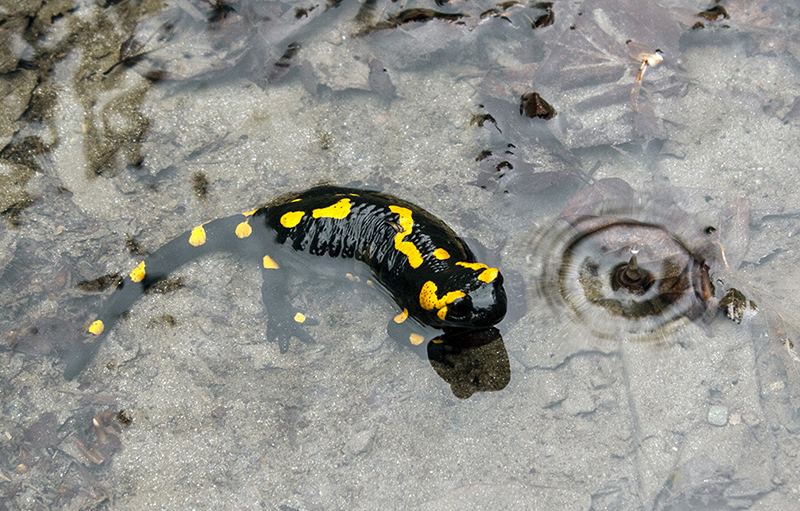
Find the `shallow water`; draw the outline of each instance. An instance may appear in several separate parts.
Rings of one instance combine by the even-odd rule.
[[[0,8],[4,101],[0,125],[0,204],[5,224],[0,230],[0,322],[6,345],[0,423],[0,482],[7,509],[466,509],[793,509],[800,506],[800,466],[795,455],[800,438],[800,360],[798,356],[798,185],[798,11],[788,2],[726,2],[729,18],[710,21],[696,15],[709,5],[693,2],[555,1],[550,24],[547,7],[464,2],[442,4],[233,2],[227,7],[189,0],[161,2],[31,2]],[[319,321],[312,346],[295,342],[285,355],[266,339],[258,268],[239,258],[219,255],[191,263],[178,272],[187,286],[176,292],[144,297],[114,330],[91,365],[76,381],[64,381],[58,352],[100,305],[105,294],[75,290],[75,283],[135,267],[125,236],[151,251],[200,222],[253,209],[279,195],[323,182],[378,188],[421,205],[485,249],[484,259],[502,268],[512,297],[508,319],[499,325],[512,369],[506,388],[458,399],[425,359],[388,338],[384,329],[396,306],[368,287],[302,278],[291,300]],[[580,213],[652,222],[702,260],[714,293],[700,295],[704,310],[634,331],[615,314],[584,314],[558,286],[563,240],[575,232],[568,219]],[[634,112],[631,98],[640,64],[628,55],[627,39],[661,51],[663,62],[645,71]],[[559,112],[550,121],[520,116],[520,96],[536,91]],[[402,21],[395,13],[417,7],[465,15],[457,20]],[[739,289],[748,300],[735,322],[716,308],[729,288]],[[618,243],[621,254],[648,252],[639,238]]]

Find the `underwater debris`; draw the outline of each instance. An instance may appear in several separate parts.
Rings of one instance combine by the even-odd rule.
[[[532,92],[521,95],[520,114],[532,118],[541,118],[547,120],[551,119],[557,115],[557,111],[536,92]]]

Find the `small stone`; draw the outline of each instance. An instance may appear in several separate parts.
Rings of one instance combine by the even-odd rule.
[[[728,422],[728,411],[727,407],[715,405],[710,407],[708,413],[708,421],[711,425],[720,427],[725,426]]]
[[[743,421],[747,424],[751,426],[755,426],[759,424],[759,420],[758,416],[751,412],[745,412],[742,416]]]

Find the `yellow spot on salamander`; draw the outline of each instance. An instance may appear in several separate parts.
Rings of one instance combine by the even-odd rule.
[[[488,283],[492,282],[497,276],[499,272],[496,268],[487,268],[478,276],[478,280],[483,282]]]
[[[437,248],[433,253],[434,257],[439,260],[444,260],[449,259],[450,255],[446,250],[441,248]]]
[[[294,319],[297,323],[304,323],[306,319],[306,316],[299,312],[295,314]]]
[[[409,337],[409,340],[411,344],[416,346],[421,344],[424,340],[423,336],[419,334],[415,333],[411,333]]]
[[[263,267],[266,269],[279,269],[279,266],[276,261],[269,256],[270,255],[265,255],[263,258]]]
[[[447,311],[447,305],[466,295],[461,291],[450,291],[440,298],[437,295],[438,286],[431,281],[427,281],[422,287],[419,298],[421,307],[426,310],[430,310],[437,309],[437,316],[444,321]]]
[[[305,211],[295,211],[291,212],[288,212],[281,216],[280,221],[281,225],[286,228],[292,228],[299,224],[305,214]]]
[[[311,212],[314,218],[327,218],[342,219],[348,216],[352,206],[350,198],[344,198],[332,205],[325,208],[315,209]]]
[[[104,323],[100,320],[96,320],[88,328],[89,332],[95,335],[100,335],[103,331],[105,327],[104,328]]]
[[[245,220],[237,225],[236,230],[235,228],[235,233],[238,238],[246,238],[252,234],[252,228],[249,224],[247,220]]]
[[[301,201],[303,199],[297,198],[291,201],[292,203]]]
[[[404,238],[412,233],[414,223],[412,217],[412,213],[410,209],[393,205],[389,207],[390,211],[399,215],[398,222],[402,230],[395,235],[394,241],[396,249],[407,256],[411,267],[416,269],[422,264],[423,260],[421,253],[415,245],[409,241],[404,241]]]
[[[491,268],[484,264],[480,263],[457,262],[456,265],[458,265],[478,271],[483,270],[479,276],[478,275],[478,280],[486,283],[490,283],[498,276],[499,272],[496,268]]]
[[[255,214],[260,208],[255,209],[250,211],[244,212],[242,214],[247,217],[247,216],[251,216]]]
[[[398,324],[402,323],[407,319],[409,314],[407,309],[405,307],[402,312],[395,317],[394,318],[394,322]]]
[[[143,260],[135,269],[130,272],[130,277],[133,282],[139,282],[143,280],[146,274],[145,267],[145,263]]]
[[[201,225],[194,228],[191,232],[189,240],[189,244],[195,247],[203,245],[206,241],[206,233],[204,227]]]

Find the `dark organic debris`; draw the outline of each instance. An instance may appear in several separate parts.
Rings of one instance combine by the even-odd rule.
[[[206,199],[208,192],[209,182],[207,176],[202,172],[196,172],[192,174],[192,186],[194,190],[196,196],[202,199]]]
[[[185,286],[184,279],[180,277],[170,277],[160,281],[156,284],[147,288],[145,292],[147,294],[164,294],[181,289]]]
[[[714,21],[720,19],[729,19],[730,17],[727,11],[724,7],[720,5],[715,6],[705,10],[698,13],[697,16],[701,17],[709,21]]]
[[[481,19],[485,19],[490,17],[499,16],[501,13],[501,11],[495,8],[492,8],[482,12],[479,16]]]
[[[236,11],[227,0],[204,0],[211,7],[211,11],[207,16],[208,21],[212,23],[224,20],[230,15],[237,12]]]
[[[495,166],[495,170],[498,172],[502,172],[505,170],[513,170],[513,166],[509,161],[505,160],[503,160]]]
[[[481,21],[478,25],[482,24],[487,20],[493,18],[499,18],[509,23],[513,26],[517,26],[519,20],[514,20],[511,18],[517,15],[527,20],[533,29],[537,29],[551,25],[555,22],[555,16],[552,7],[552,2],[538,2],[527,6],[521,2],[516,0],[511,0],[499,3],[494,7],[483,11],[477,16]],[[534,12],[525,12],[530,9]]]
[[[703,18],[708,21],[715,21],[721,19],[729,19],[730,17],[726,9],[720,5],[716,5],[712,7],[696,14],[696,16]],[[705,27],[705,23],[698,21],[690,27],[694,30],[700,29]]]
[[[316,6],[313,5],[307,8],[303,8],[299,7],[295,8],[295,14],[294,14],[296,19],[299,19],[303,17],[307,17],[311,11],[312,12],[315,8]]]
[[[112,273],[90,280],[78,282],[75,287],[85,292],[99,292],[109,288],[119,286],[123,279],[118,273]]]
[[[540,2],[533,4],[533,8],[544,12],[531,21],[532,28],[536,29],[545,27],[551,25],[555,22],[555,15],[553,9],[553,2]]]
[[[34,204],[34,199],[26,197],[21,200],[14,203],[4,210],[0,211],[0,215],[4,216],[12,227],[17,227],[21,224],[20,217],[23,211]]]
[[[385,20],[364,28],[361,33],[365,34],[379,30],[389,29],[393,29],[403,24],[411,22],[424,22],[436,19],[448,21],[456,21],[465,16],[461,13],[447,13],[425,8],[412,8],[401,11]]]
[[[753,301],[748,299],[742,292],[735,288],[729,288],[726,292],[723,297],[719,302],[719,307],[726,315],[730,319],[740,325],[743,320],[755,314],[758,309],[757,304]]]
[[[471,117],[470,121],[470,125],[473,126],[483,127],[486,122],[491,122],[497,126],[497,122],[494,117],[490,114],[486,113],[487,114],[475,114]]]
[[[126,248],[131,255],[145,256],[149,255],[149,251],[143,248],[135,239],[132,235],[126,233],[125,238],[125,242]]]
[[[481,161],[485,159],[493,154],[491,150],[484,150],[476,157],[476,161]]]
[[[532,92],[521,95],[520,114],[532,118],[541,118],[547,120],[551,119],[557,115],[557,111],[536,92]]]
[[[118,411],[108,410],[95,415],[91,421],[94,435],[87,435],[84,440],[76,439],[76,446],[85,459],[96,465],[101,465],[106,461],[110,461],[113,457],[122,447],[119,435],[122,431],[122,427],[128,427],[130,419],[126,416],[124,411]],[[121,414],[123,419],[119,420]]]
[[[496,8],[492,8],[484,11],[479,15],[479,18],[484,19],[494,17],[499,17],[511,22],[503,13],[512,7],[521,6],[522,4],[515,0],[510,0],[510,1],[499,3]]]
[[[451,21],[457,20],[463,17],[463,13],[448,13],[422,8],[414,8],[404,10],[389,19],[397,25],[409,22],[422,22],[434,19],[439,19]]]
[[[272,69],[268,75],[267,80],[270,83],[274,83],[284,76],[289,70],[292,61],[299,51],[301,47],[299,43],[294,42],[289,44],[286,50],[283,54],[273,66]]]
[[[120,410],[115,417],[117,421],[121,426],[125,427],[129,427],[132,423],[133,419],[127,414],[125,410]]]
[[[167,314],[163,314],[153,318],[150,322],[150,326],[165,326],[169,328],[173,328],[178,325],[177,319],[173,315]]]

